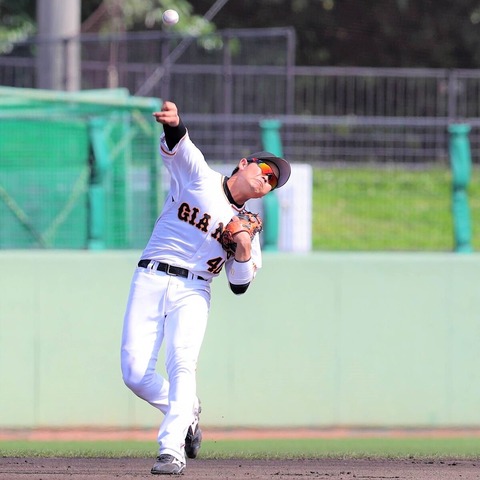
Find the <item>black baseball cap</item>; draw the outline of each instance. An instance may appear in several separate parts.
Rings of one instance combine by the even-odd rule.
[[[279,174],[278,183],[276,188],[279,188],[285,184],[288,180],[290,176],[291,172],[291,166],[286,160],[266,151],[260,151],[252,154],[245,158],[248,160],[263,160],[269,162],[273,164],[278,168]]]

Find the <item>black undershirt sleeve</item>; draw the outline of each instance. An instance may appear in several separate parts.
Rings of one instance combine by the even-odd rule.
[[[163,125],[165,136],[165,140],[169,149],[172,150],[176,146],[186,133],[186,128],[180,118],[180,124],[174,127],[167,125]]]

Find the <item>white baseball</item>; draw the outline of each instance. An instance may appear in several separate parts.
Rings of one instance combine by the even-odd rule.
[[[171,9],[167,9],[169,10],[165,10],[162,16],[162,19],[165,25],[172,25],[176,24],[179,20],[179,15],[176,10]]]

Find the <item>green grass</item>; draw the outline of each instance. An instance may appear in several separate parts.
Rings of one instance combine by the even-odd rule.
[[[451,175],[448,167],[417,170],[381,167],[361,167],[345,169],[314,168],[312,210],[313,208],[312,243],[314,250],[361,251],[453,251],[454,244],[452,212]],[[468,192],[473,227],[480,217],[480,169],[476,168],[473,172]],[[480,249],[480,231],[473,229],[473,246],[475,250]]]
[[[419,439],[373,438],[343,438],[341,439],[307,439],[281,440],[229,441],[221,442],[215,445],[205,443],[205,454],[220,457],[236,457],[239,451],[242,456],[259,458],[272,457],[288,458],[351,457],[361,458],[374,456],[379,457],[447,457],[480,458],[480,438],[434,439]]]
[[[450,438],[388,438],[303,439],[257,440],[242,441],[236,440],[210,441],[204,440],[200,457],[206,459],[249,458],[360,458],[372,457],[393,458],[451,458],[480,459],[480,437]],[[156,442],[132,441],[69,442],[47,441],[42,442],[32,441],[0,441],[0,456],[19,457],[45,456],[54,457],[153,457],[156,452]]]

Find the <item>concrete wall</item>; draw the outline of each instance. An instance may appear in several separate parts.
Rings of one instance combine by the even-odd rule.
[[[430,254],[269,254],[265,254],[264,267],[246,295],[238,297],[229,292],[224,274],[214,281],[212,310],[198,368],[198,389],[203,405],[202,423],[211,426],[480,426],[480,300],[479,289],[480,255]],[[156,426],[162,415],[135,397],[122,383],[119,362],[119,347],[123,313],[131,276],[140,252],[26,251],[1,251],[0,262],[0,427],[75,426]]]

